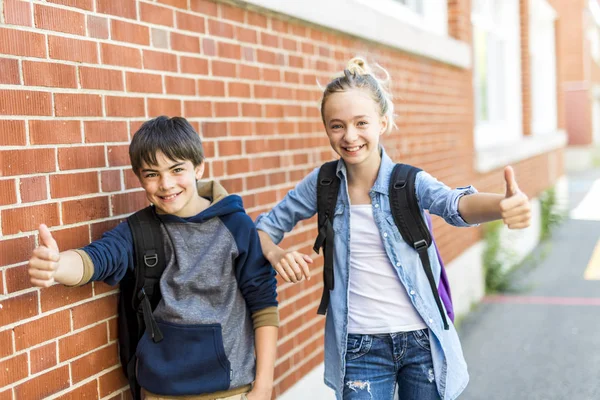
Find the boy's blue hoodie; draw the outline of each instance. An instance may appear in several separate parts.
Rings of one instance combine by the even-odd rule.
[[[255,378],[254,329],[260,326],[277,325],[276,283],[274,270],[263,257],[259,238],[253,222],[244,210],[241,198],[236,195],[223,196],[224,191],[217,183],[211,183],[213,204],[194,217],[182,218],[167,214],[158,215],[163,223],[161,228],[164,238],[167,265],[160,282],[162,300],[154,311],[154,315],[164,336],[161,342],[155,344],[146,332],[138,345],[138,381],[146,391],[160,395],[197,395],[246,388]],[[125,222],[104,234],[102,238],[83,248],[79,253],[84,261],[84,283],[91,280],[101,280],[114,285],[124,277],[126,270],[134,268],[133,241],[129,225]]]

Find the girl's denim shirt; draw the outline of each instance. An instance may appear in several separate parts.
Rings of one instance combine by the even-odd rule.
[[[442,400],[454,400],[466,387],[469,378],[458,335],[452,323],[449,330],[445,330],[418,253],[402,239],[391,214],[388,191],[390,176],[395,165],[382,148],[382,160],[376,181],[370,192],[373,215],[390,262],[394,267],[414,306],[430,330],[430,342],[436,382]],[[347,334],[349,261],[352,250],[349,246],[350,240],[350,203],[348,192],[346,167],[343,161],[338,163],[337,175],[341,180],[334,221],[335,240],[334,266],[335,286],[331,293],[329,306],[326,317],[325,340],[325,383],[335,391],[337,399],[341,399],[343,391]],[[312,217],[317,212],[317,199],[316,192],[319,167],[306,176],[271,212],[259,216],[256,222],[257,228],[267,233],[276,244],[283,239],[284,233],[292,230],[299,221]],[[455,226],[472,226],[465,222],[458,212],[458,201],[461,196],[477,192],[470,186],[452,190],[422,170],[417,175],[415,185],[420,207],[443,218],[448,223]],[[431,245],[428,251],[432,269],[438,284],[441,270],[435,248]]]

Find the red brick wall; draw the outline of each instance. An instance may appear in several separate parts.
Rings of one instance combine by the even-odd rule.
[[[501,170],[480,177],[474,170],[472,72],[288,19],[207,0],[55,0],[44,2],[2,0],[0,35],[0,297],[0,399],[32,399],[60,393],[66,398],[128,398],[117,355],[116,309],[117,289],[99,282],[75,289],[58,286],[41,290],[30,288],[25,263],[38,240],[36,229],[41,222],[49,224],[62,250],[85,245],[144,204],[144,197],[128,164],[127,151],[129,140],[142,121],[161,114],[186,116],[202,135],[208,160],[206,177],[219,179],[231,191],[240,193],[251,217],[269,209],[310,170],[333,157],[319,119],[317,79],[322,83],[342,68],[346,60],[359,53],[385,66],[391,74],[397,102],[399,130],[385,138],[386,149],[396,159],[421,166],[451,186],[473,183],[480,189],[502,191]],[[323,360],[323,318],[315,315],[322,286],[318,259],[310,283],[279,285],[281,321],[275,393],[280,394]],[[522,186],[532,197],[548,186],[562,170],[560,151],[521,162],[515,167]],[[480,238],[478,229],[459,230],[435,220],[435,231],[447,263]],[[449,25],[452,36],[470,43],[469,1],[449,1]],[[299,225],[283,244],[309,252],[315,236],[314,218]]]

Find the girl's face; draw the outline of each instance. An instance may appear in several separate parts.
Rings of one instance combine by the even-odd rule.
[[[325,128],[331,145],[334,150],[345,162],[349,166],[370,166],[379,165],[380,160],[379,147],[379,138],[386,130],[388,122],[387,117],[380,116],[378,104],[374,101],[366,91],[358,89],[352,89],[348,91],[332,93],[326,100],[323,112]]]

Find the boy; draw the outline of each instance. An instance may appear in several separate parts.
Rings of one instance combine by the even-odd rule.
[[[145,333],[137,347],[137,378],[146,399],[176,399],[180,396],[190,399],[271,399],[278,322],[275,273],[262,254],[259,239],[252,220],[245,212],[240,196],[228,195],[217,182],[198,188],[197,183],[204,173],[203,151],[199,136],[184,118],[162,116],[145,122],[133,137],[129,150],[132,167],[161,223],[167,265],[161,277],[160,288],[162,299],[152,314],[163,337],[157,344]],[[123,222],[83,249],[60,252],[47,226],[40,225],[40,246],[35,249],[29,263],[29,273],[33,286],[47,287],[57,282],[67,285],[82,285],[88,282],[101,280],[113,285],[120,281],[128,270],[134,268],[133,239],[128,223]]]

